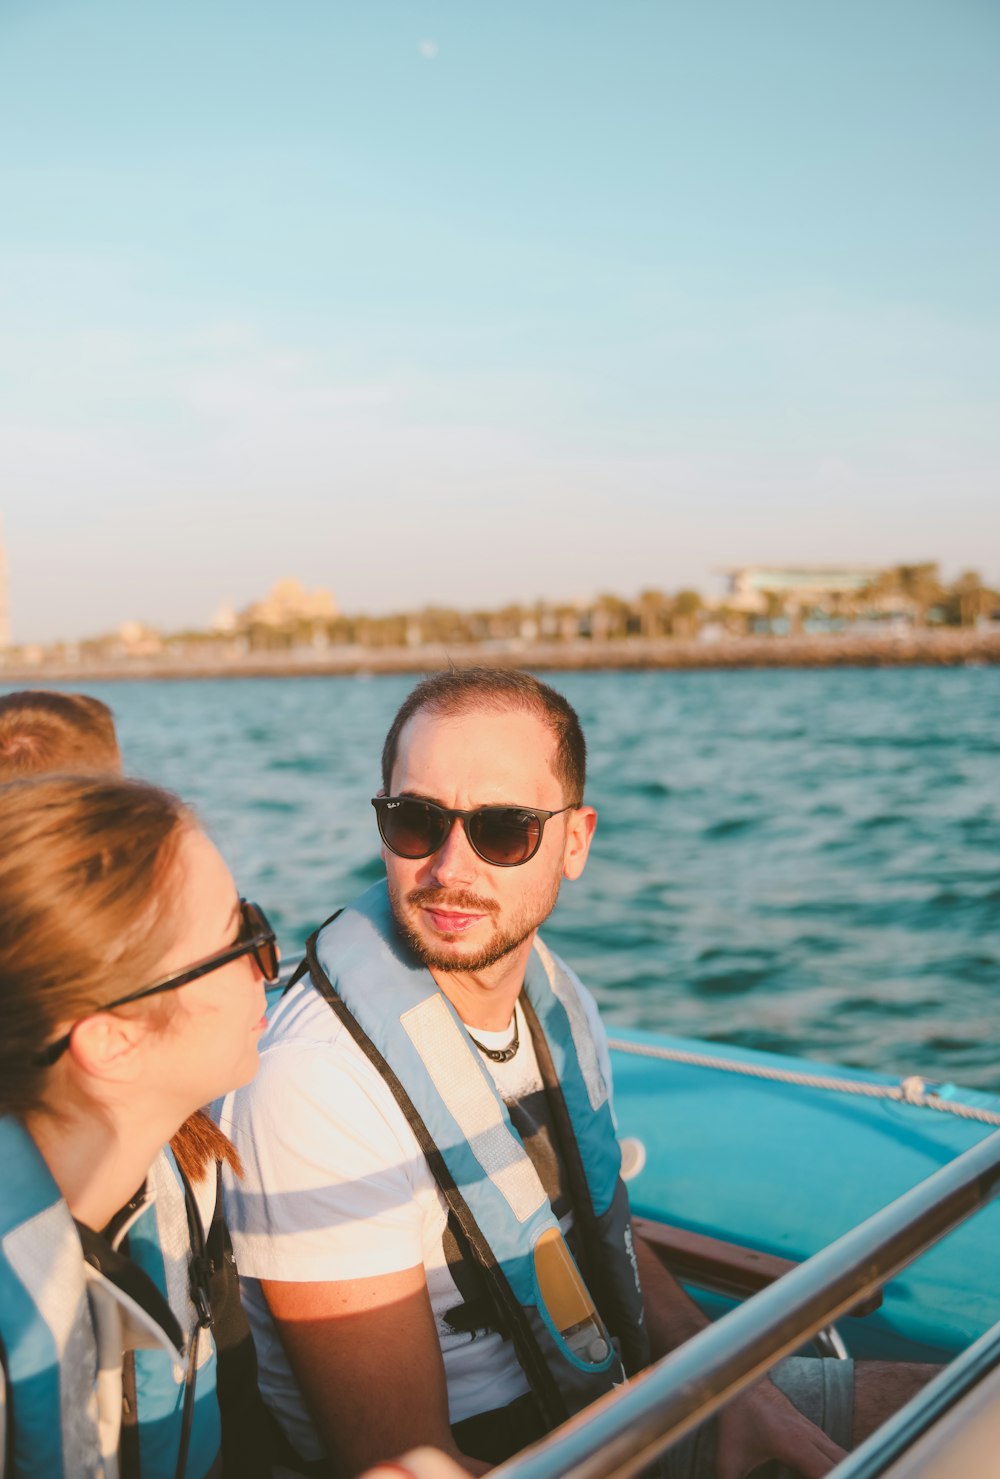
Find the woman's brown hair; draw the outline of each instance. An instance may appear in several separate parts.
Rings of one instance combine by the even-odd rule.
[[[38,690],[27,690],[0,696],[0,782],[51,772],[82,773],[121,772],[121,757],[111,710],[101,701],[89,695]]]
[[[37,1055],[61,1025],[85,1016],[149,978],[169,947],[177,929],[176,847],[185,827],[194,824],[193,814],[176,795],[152,785],[111,776],[45,775],[0,786],[0,1113],[23,1113],[43,1106],[50,1069],[37,1066]],[[215,1156],[233,1161],[235,1154],[227,1139],[200,1113],[183,1125],[171,1143],[185,1174],[199,1176]]]

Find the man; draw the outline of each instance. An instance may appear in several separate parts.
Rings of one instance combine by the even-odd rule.
[[[120,773],[122,765],[112,712],[103,702],[89,695],[28,690],[0,696],[0,782],[47,772],[87,773],[104,771]]]
[[[404,702],[386,738],[377,811],[387,878],[310,940],[307,975],[285,997],[265,1038],[259,1078],[227,1103],[222,1122],[243,1156],[245,1179],[227,1182],[228,1211],[267,1399],[289,1442],[288,1463],[295,1473],[352,1472],[418,1442],[449,1450],[474,1474],[514,1452],[621,1379],[620,1375],[680,1344],[705,1320],[631,1232],[610,1110],[608,1045],[591,997],[536,936],[565,880],[583,874],[597,817],[583,799],[585,747],[576,714],[562,697],[527,674],[478,669],[429,677]],[[843,1452],[767,1382],[730,1405],[718,1424],[718,1474],[735,1478],[772,1456],[793,1464],[807,1477],[824,1475]],[[716,1459],[688,1443],[674,1473],[712,1474]],[[843,1405],[843,1436],[850,1438],[850,1388]]]

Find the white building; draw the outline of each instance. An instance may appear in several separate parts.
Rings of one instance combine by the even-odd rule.
[[[728,579],[727,604],[738,610],[754,614],[764,614],[768,609],[768,597],[777,598],[789,609],[806,610],[814,608],[827,609],[830,605],[856,598],[879,574],[879,567],[863,565],[803,565],[794,566],[762,565],[727,567],[724,571]]]

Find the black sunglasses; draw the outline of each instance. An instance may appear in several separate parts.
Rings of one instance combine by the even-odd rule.
[[[240,928],[236,941],[224,949],[202,959],[180,972],[161,979],[150,985],[121,997],[95,1007],[94,1011],[106,1011],[154,995],[177,989],[228,964],[244,955],[251,954],[266,981],[271,984],[278,978],[280,966],[280,952],[274,931],[261,907],[242,898],[239,902]],[[34,1060],[37,1066],[52,1065],[69,1046],[71,1034],[67,1033],[44,1049]]]
[[[461,819],[469,843],[478,856],[491,865],[503,867],[519,866],[532,858],[540,846],[545,823],[552,817],[575,808],[576,803],[553,811],[515,806],[494,805],[465,810],[444,808],[433,802],[404,796],[372,798],[381,839],[394,854],[413,861],[429,856],[441,848],[456,820]]]

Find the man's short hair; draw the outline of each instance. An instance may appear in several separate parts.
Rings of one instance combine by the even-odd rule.
[[[111,710],[101,701],[88,695],[38,690],[17,692],[0,697],[0,782],[50,772],[95,773],[121,771],[121,757]]]
[[[520,670],[483,667],[445,670],[427,677],[412,690],[398,711],[387,734],[382,753],[382,780],[384,791],[389,791],[401,733],[407,722],[419,712],[426,711],[439,715],[454,715],[462,712],[519,709],[537,715],[557,739],[553,770],[562,785],[565,798],[570,805],[582,803],[586,774],[586,745],[579,719],[573,707],[560,693],[530,674]]]

